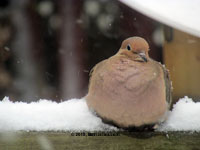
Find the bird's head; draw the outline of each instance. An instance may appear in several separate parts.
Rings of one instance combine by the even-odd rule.
[[[123,41],[119,51],[118,54],[127,56],[129,58],[134,61],[145,62],[147,62],[149,59],[148,50],[149,52],[149,46],[146,40],[140,37],[131,37]]]

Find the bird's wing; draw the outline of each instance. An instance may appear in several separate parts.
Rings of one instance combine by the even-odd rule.
[[[105,65],[106,60],[104,60],[102,61],[97,64],[90,70],[89,77],[90,77],[89,84],[90,85],[91,80],[93,73],[94,72],[95,72],[100,69],[103,65],[104,63]]]
[[[161,65],[164,75],[165,84],[166,90],[166,100],[168,103],[169,108],[171,108],[172,98],[172,86],[169,74],[169,71],[164,67],[166,66]]]
[[[90,71],[89,76],[91,77],[94,71],[95,71],[101,67],[105,62],[107,60],[104,60],[100,62],[93,67]]]

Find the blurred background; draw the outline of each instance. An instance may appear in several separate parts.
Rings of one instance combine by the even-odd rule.
[[[0,0],[0,97],[1,101],[5,96],[9,96],[12,101],[25,101],[29,102],[41,99],[50,99],[56,101],[66,100],[72,98],[79,98],[83,97],[87,94],[89,77],[89,73],[93,66],[99,62],[115,54],[120,47],[121,43],[125,38],[133,36],[140,36],[145,38],[148,42],[150,46],[150,56],[154,59],[160,62],[165,63],[170,72],[174,87],[174,100],[187,95],[195,99],[200,98],[199,87],[200,89],[200,54],[199,50],[200,46],[199,38],[190,35],[164,25],[141,14],[118,1],[112,0],[50,0]],[[192,54],[187,51],[192,47],[194,50]],[[191,56],[186,59],[187,55]]]

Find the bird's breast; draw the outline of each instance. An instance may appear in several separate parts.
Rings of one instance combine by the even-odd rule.
[[[148,87],[148,85],[152,83],[156,78],[159,74],[159,69],[155,67],[152,63],[152,62],[145,63],[137,62],[131,61],[133,60],[125,59],[121,58],[121,59],[108,61],[107,64],[110,67],[106,67],[106,70],[102,73],[100,74],[101,78],[104,78],[106,86],[108,89],[106,90],[113,89],[113,87],[117,87],[114,89],[115,93],[121,93],[123,90],[132,92],[132,94],[139,94]]]

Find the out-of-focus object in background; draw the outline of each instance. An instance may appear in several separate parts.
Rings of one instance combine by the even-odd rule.
[[[200,10],[199,8],[200,2],[199,0],[193,0],[192,2],[187,0],[150,0],[152,1],[146,0],[119,0],[123,3],[145,15],[160,22],[180,30],[184,32],[187,32],[196,36],[200,37],[200,19],[197,18],[199,18]]]
[[[85,62],[84,64],[83,57],[85,52],[84,43],[84,37],[83,30],[81,27],[81,22],[80,18],[82,10],[82,6],[83,1],[79,0],[76,1],[72,0],[63,0],[59,2],[60,10],[59,10],[61,17],[63,21],[60,31],[60,37],[58,54],[59,52],[59,76],[61,98],[63,99],[78,98],[83,97],[86,90],[84,77],[84,68]]]
[[[186,95],[198,101],[200,98],[200,91],[199,93],[200,85],[200,38],[194,36],[190,34],[183,32],[179,30],[173,29],[169,27],[164,27],[168,29],[167,30],[164,35],[166,35],[170,33],[172,34],[165,38],[164,48],[163,51],[163,55],[166,66],[170,71],[171,77],[173,84],[173,89],[174,87],[173,93],[174,99],[175,101],[182,97]]]
[[[1,1],[0,4],[0,97],[3,97],[5,93],[8,93],[10,87],[12,82],[12,78],[10,73],[7,69],[6,64],[9,59],[11,55],[10,49],[9,46],[9,41],[10,41],[12,37],[11,38],[12,30],[11,23],[8,16],[9,16],[9,13],[7,9],[6,8],[8,7],[9,3],[9,1]]]

